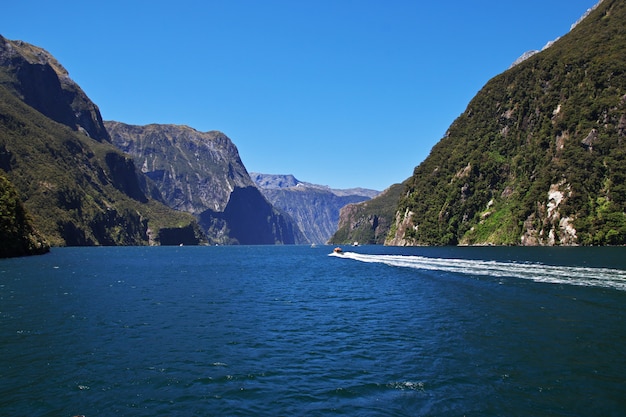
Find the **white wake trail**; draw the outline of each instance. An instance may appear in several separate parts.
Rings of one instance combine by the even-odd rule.
[[[434,258],[420,256],[398,255],[379,255],[363,254],[352,252],[344,252],[340,254],[333,253],[331,256],[368,263],[380,263],[392,266],[412,268],[416,269],[498,277],[508,277],[526,279],[538,282],[557,284],[564,284],[612,288],[626,291],[626,271],[617,269],[567,266],[557,266],[535,263],[523,263],[477,260]]]

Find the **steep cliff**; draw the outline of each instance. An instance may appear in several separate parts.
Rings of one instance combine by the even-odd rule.
[[[198,214],[209,208],[216,211],[224,211],[233,189],[253,185],[239,156],[237,148],[227,136],[218,131],[201,132],[186,126],[155,124],[144,126],[131,125],[107,120],[105,125],[114,145],[124,152],[132,155],[144,174],[156,183],[167,204],[172,208],[194,214]]]
[[[239,156],[237,148],[227,136],[218,131],[200,132],[187,126],[161,125],[134,126],[108,120],[105,124],[112,141],[118,148],[134,157],[144,174],[154,181],[169,207],[194,214],[199,220],[210,242],[218,244],[285,244],[302,243],[306,241],[288,216],[274,209],[255,187]]]
[[[489,81],[469,104],[466,110],[450,127],[446,135],[432,150],[428,158],[416,168],[406,187],[396,213],[396,221],[387,243],[395,245],[503,244],[526,245],[626,244],[626,53],[626,2],[618,0],[605,0],[568,33],[542,52],[537,53]]]
[[[102,123],[102,119],[98,108],[69,76],[67,70],[51,55],[45,50],[22,41],[10,41],[0,35],[0,66],[12,76],[1,79],[3,84],[28,105],[54,121],[65,125],[76,131],[81,131],[97,141],[109,141],[108,135]]]
[[[97,108],[71,79],[57,61],[44,50],[20,41],[10,41],[0,37],[0,166],[16,189],[32,219],[34,227],[53,245],[138,245],[158,242],[160,227],[178,227],[192,224],[195,220],[191,216],[171,210],[158,201],[158,190],[136,169],[132,159],[111,145]]]
[[[295,244],[306,243],[304,237],[293,221],[270,205],[257,188],[253,186],[234,189],[228,203],[223,212],[218,212],[208,209],[199,215],[200,223],[207,232],[208,237],[215,239],[215,243],[234,244],[264,244],[268,245],[281,244]]]
[[[348,204],[368,200],[379,193],[378,191],[365,189],[333,190],[328,187],[298,181],[293,175],[275,175],[255,173],[250,173],[251,177],[266,198],[276,207],[287,213],[297,224],[309,243],[326,244],[337,228],[340,209]]]

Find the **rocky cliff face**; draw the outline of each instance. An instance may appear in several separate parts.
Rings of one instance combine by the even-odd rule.
[[[156,183],[167,204],[174,209],[198,215],[208,209],[220,212],[224,210],[234,189],[253,185],[251,180],[239,156],[237,148],[227,136],[217,131],[201,132],[186,126],[156,124],[144,126],[131,125],[107,120],[105,124],[114,145],[123,151],[133,156],[141,171]]]
[[[69,76],[68,72],[55,58],[46,51],[40,48],[21,41],[12,41],[0,36],[0,66],[13,75],[5,84],[28,105],[55,121],[65,125],[74,130],[83,132],[98,141],[108,141],[108,135],[103,125],[101,116],[98,108]]]
[[[348,204],[368,200],[379,193],[378,191],[362,189],[342,190],[333,190],[328,187],[298,181],[293,175],[274,175],[255,173],[251,173],[252,178],[265,197],[276,207],[290,215],[294,220],[306,238],[309,243],[326,244],[337,228],[340,209]]]
[[[168,205],[173,208],[194,214],[199,219],[211,243],[226,244],[238,243],[243,244],[284,244],[303,243],[303,238],[298,229],[287,216],[275,210],[255,187],[239,156],[237,148],[227,136],[218,131],[200,132],[187,126],[161,125],[135,126],[112,121],[105,123],[113,143],[120,149],[134,157],[143,172],[156,184]]]
[[[615,0],[604,0],[568,33],[550,46],[489,81],[469,104],[466,110],[450,127],[445,137],[434,147],[426,160],[418,166],[409,180],[398,207],[393,233],[387,243],[397,245],[503,244],[518,245],[626,244],[626,166],[623,162],[626,155],[626,57],[623,52],[626,47],[626,2]]]
[[[134,245],[158,243],[160,228],[189,225],[194,222],[193,217],[171,210],[158,201],[160,195],[150,183],[135,167],[133,160],[109,143],[109,138],[97,108],[70,78],[64,68],[48,53],[42,49],[20,41],[10,41],[0,36],[0,166],[16,189],[25,207],[32,216],[34,225],[51,245]]]

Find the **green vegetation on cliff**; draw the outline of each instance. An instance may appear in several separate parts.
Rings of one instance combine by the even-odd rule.
[[[39,254],[47,253],[49,250],[49,245],[36,231],[31,224],[31,220],[26,211],[19,197],[17,192],[4,173],[0,169],[0,258]]]
[[[489,81],[469,104],[466,110],[450,127],[445,137],[434,147],[426,160],[415,169],[398,207],[398,221],[387,243],[404,245],[505,244],[545,245],[568,244],[601,245],[626,243],[626,53],[626,1],[606,0],[568,34],[543,51]]]
[[[16,189],[32,221],[34,227],[53,246],[76,245],[140,245],[159,242],[159,229],[164,228],[182,228],[196,222],[191,215],[171,210],[159,201],[160,195],[147,179],[136,170],[133,160],[110,144],[97,109],[73,82],[59,73],[58,63],[42,50],[24,43],[8,41],[0,36],[0,168]],[[69,115],[85,110],[90,115],[78,114],[72,120]],[[39,61],[31,63],[32,53]],[[26,57],[19,53],[28,53]]]
[[[155,242],[160,228],[186,226],[195,221],[192,216],[168,209],[161,203],[147,197],[143,190],[146,186],[136,174],[133,161],[109,144],[95,141],[83,134],[52,121],[23,103],[0,86],[0,168],[5,171],[20,194],[37,230],[54,246],[75,245],[140,245],[149,243],[148,229],[154,232]]]
[[[328,242],[331,244],[351,244],[354,242],[361,244],[383,244],[395,220],[395,210],[399,199],[405,187],[403,184],[394,184],[377,196],[367,201],[359,203],[347,205],[341,209],[339,222],[337,230]]]

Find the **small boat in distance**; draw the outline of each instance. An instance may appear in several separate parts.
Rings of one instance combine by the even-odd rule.
[[[343,250],[339,247],[337,247],[333,249],[333,252],[337,254],[342,254],[343,252]]]

